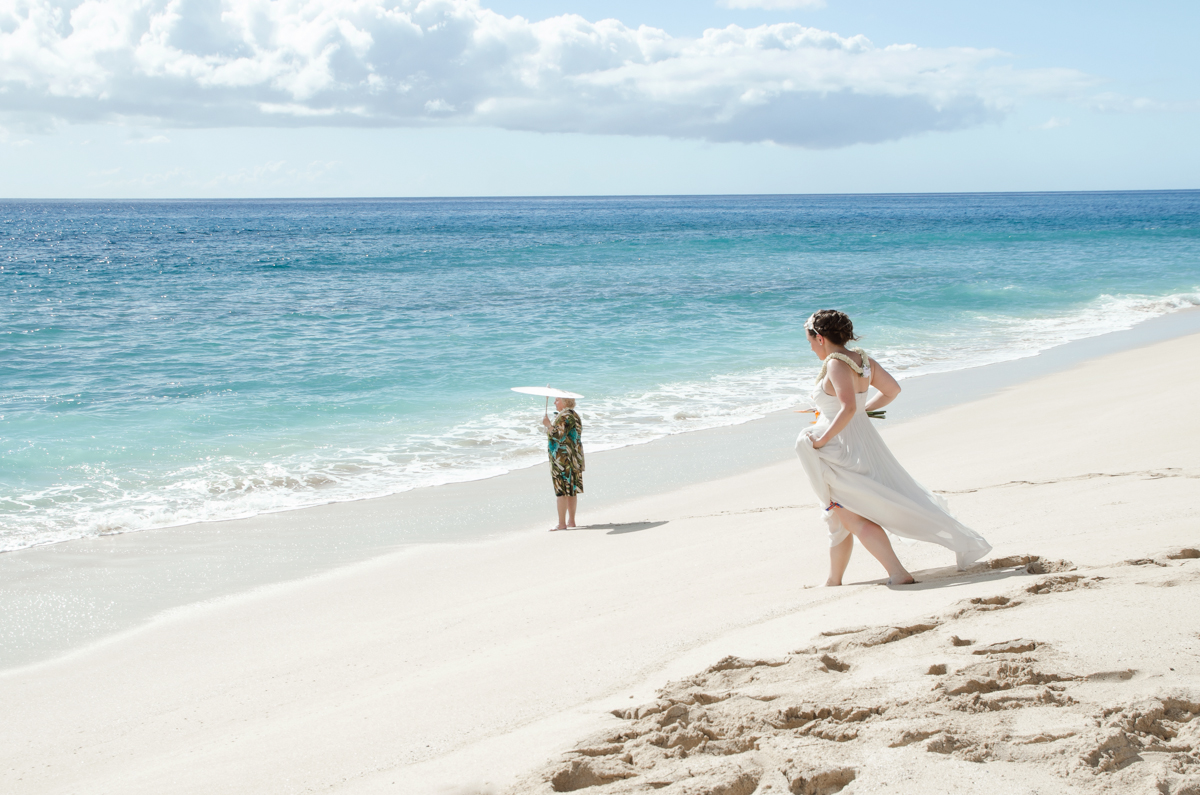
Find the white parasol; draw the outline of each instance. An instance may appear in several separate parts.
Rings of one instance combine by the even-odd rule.
[[[514,387],[510,389],[515,392],[546,397],[546,410],[548,413],[548,402],[550,397],[559,398],[571,398],[575,399],[584,397],[579,394],[546,386],[527,386],[525,387]]]
[[[515,387],[510,389],[516,392],[533,395],[559,398],[557,397],[578,399],[584,397],[579,394],[558,389],[547,386],[543,387],[539,386],[530,386],[526,387]]]

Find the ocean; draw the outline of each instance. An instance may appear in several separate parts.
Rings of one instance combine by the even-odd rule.
[[[0,201],[0,552],[104,534],[232,518],[487,477],[545,461],[541,400],[511,392],[509,387],[548,384],[580,393],[586,448],[593,452],[750,420],[790,406],[808,389],[818,364],[806,345],[802,323],[814,309],[836,307],[851,314],[865,349],[901,378],[1013,359],[1200,304],[1200,191],[1121,193],[234,201]]]

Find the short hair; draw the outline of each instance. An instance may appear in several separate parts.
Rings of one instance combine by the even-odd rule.
[[[576,402],[575,398],[568,398],[564,397],[562,399],[565,406],[572,409],[575,408]]]

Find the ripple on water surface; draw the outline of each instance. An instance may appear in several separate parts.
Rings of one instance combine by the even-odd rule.
[[[950,370],[1022,356],[1200,303],[1200,192],[1114,194],[241,202],[0,202],[0,279],[7,304],[0,329],[0,550],[92,535],[243,516],[489,476],[545,460],[540,401],[506,391],[509,386],[552,382],[587,394],[581,405],[589,451],[640,443],[666,435],[738,423],[793,405],[816,372],[801,326],[810,311],[831,305],[852,313],[867,349],[900,376]]]

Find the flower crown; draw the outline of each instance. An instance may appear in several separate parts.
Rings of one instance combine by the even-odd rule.
[[[815,312],[806,320],[805,325],[805,329],[813,334],[817,334],[814,321],[815,317]]]

